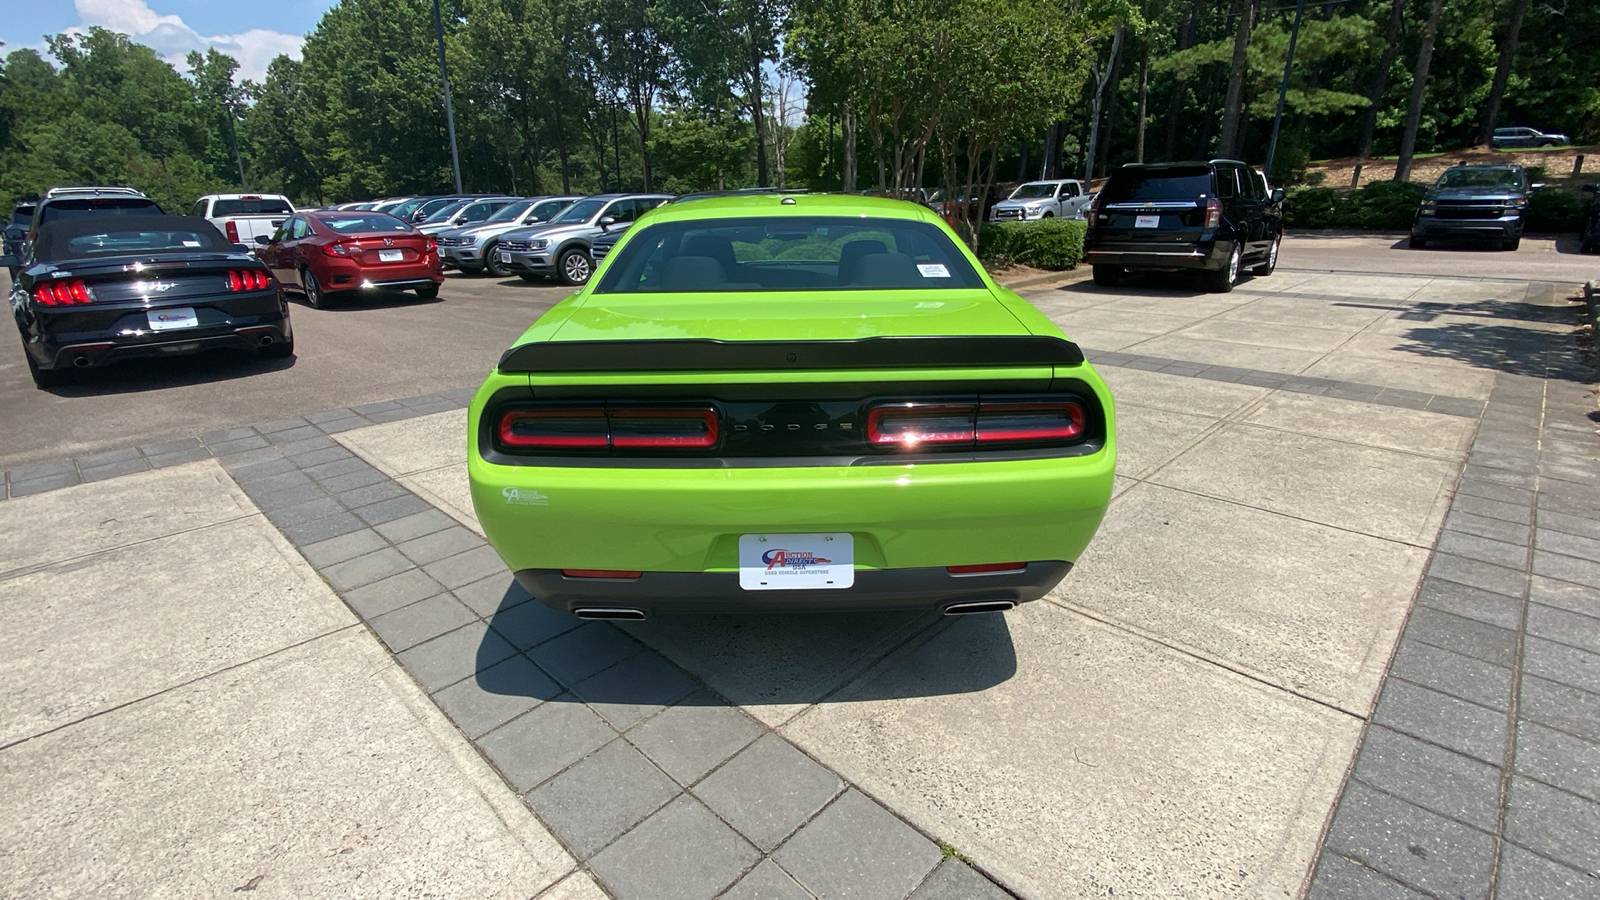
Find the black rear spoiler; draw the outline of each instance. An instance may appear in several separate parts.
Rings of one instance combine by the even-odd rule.
[[[501,358],[498,368],[501,373],[680,371],[761,371],[855,369],[1017,367],[1046,365],[1076,366],[1084,363],[1084,355],[1076,343],[1057,337],[1023,335],[1019,336],[960,336],[878,337],[850,340],[794,341],[726,341],[710,339],[672,339],[668,340],[537,342],[511,348]]]

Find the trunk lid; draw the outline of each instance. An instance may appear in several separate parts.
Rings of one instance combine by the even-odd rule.
[[[414,264],[422,260],[426,254],[426,247],[429,236],[415,232],[397,232],[384,234],[362,234],[343,237],[340,241],[346,248],[351,258],[364,267],[380,267],[388,265]]]

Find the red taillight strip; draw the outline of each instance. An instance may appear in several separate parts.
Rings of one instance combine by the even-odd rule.
[[[246,270],[230,270],[226,273],[229,290],[233,292],[266,290],[271,284],[271,275],[261,270],[248,269]]]
[[[78,305],[90,303],[94,299],[85,282],[80,280],[41,283],[36,286],[33,293],[36,302],[47,307]]]
[[[500,444],[511,449],[599,449],[610,447],[625,449],[710,449],[717,445],[720,433],[718,414],[713,408],[632,408],[609,410],[602,407],[509,410],[501,415],[497,431]],[[518,432],[518,423],[544,423],[543,433]]]
[[[950,566],[946,567],[947,573],[954,576],[993,574],[1007,572],[1015,572],[1025,570],[1027,564],[1023,562],[1009,562],[1005,563],[998,563]]]
[[[519,449],[597,449],[608,447],[608,432],[603,408],[581,409],[516,410],[503,413],[498,430],[499,442],[508,447]],[[515,427],[520,422],[542,422],[552,426],[562,422],[580,429],[591,429],[587,432],[574,433],[518,434]]]

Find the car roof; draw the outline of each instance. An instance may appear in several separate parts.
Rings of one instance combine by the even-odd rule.
[[[47,190],[44,199],[51,199],[82,194],[91,194],[100,195],[104,194],[140,197],[142,198],[147,196],[142,192],[129,187],[101,186],[58,186]]]
[[[1491,170],[1500,169],[1522,171],[1524,167],[1515,163],[1458,163],[1449,167],[1446,171],[1465,170]]]
[[[849,194],[744,194],[718,196],[663,205],[647,214],[653,222],[690,220],[702,218],[734,218],[754,215],[775,216],[868,216],[939,222],[939,217],[926,207],[909,201]]]

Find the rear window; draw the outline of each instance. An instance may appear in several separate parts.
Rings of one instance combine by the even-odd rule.
[[[1211,171],[1205,167],[1136,171],[1118,170],[1112,174],[1102,191],[1102,200],[1106,203],[1137,201],[1171,201],[1192,200],[1212,193]]]
[[[53,200],[43,205],[39,212],[39,222],[41,226],[49,222],[65,219],[104,215],[139,215],[162,214],[163,210],[157,203],[147,198],[119,197],[100,197]]]
[[[391,215],[371,213],[352,213],[347,215],[319,217],[317,221],[322,225],[340,234],[349,234],[383,232],[410,232],[414,231],[411,225]]]
[[[669,222],[648,226],[629,238],[597,287],[596,293],[685,293],[731,291],[783,291],[980,288],[984,284],[964,255],[944,232],[930,223],[895,219],[784,217]]]
[[[19,206],[13,211],[11,219],[11,224],[25,227],[30,223],[36,207],[30,204],[25,206]]]
[[[295,211],[286,200],[271,198],[218,200],[213,202],[212,217],[225,217],[245,215],[262,215],[291,214]]]
[[[225,243],[219,244],[202,232],[186,230],[156,231],[139,230],[131,231],[109,229],[98,234],[73,237],[66,242],[66,258],[80,258],[108,255],[140,254],[148,252],[182,252],[206,250],[228,251],[233,247]]]
[[[55,261],[116,256],[205,252],[232,253],[236,249],[205,218],[143,214],[130,214],[95,218],[83,217],[62,220],[42,227],[33,248],[33,258],[40,261]]]

